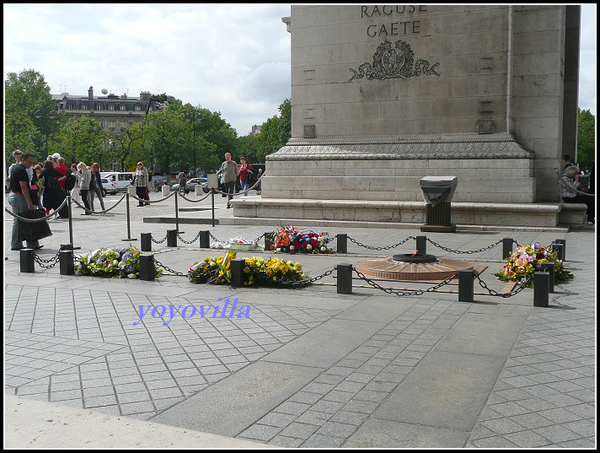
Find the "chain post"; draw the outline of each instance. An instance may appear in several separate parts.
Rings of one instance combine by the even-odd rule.
[[[556,239],[554,242],[555,246],[559,246],[557,248],[557,258],[562,261],[562,260],[566,260],[566,240],[564,239]]]
[[[474,276],[475,274],[473,269],[467,269],[463,270],[459,270],[458,277],[459,284],[458,293],[458,301],[463,302],[473,302],[474,298]]]
[[[34,273],[34,249],[26,248],[20,249],[20,272],[27,273]]]
[[[152,249],[152,244],[151,246],[152,238],[152,234],[150,233],[141,233],[141,251],[151,251]]]
[[[337,294],[352,294],[352,265],[350,264],[343,263],[337,265]]]
[[[60,275],[74,275],[74,269],[73,248],[69,249],[62,249],[59,251],[60,271]]]
[[[140,280],[149,281],[153,281],[155,275],[154,254],[147,255],[139,255],[140,275]]]
[[[534,301],[533,305],[537,307],[548,307],[549,291],[549,272],[536,272],[533,277],[534,279]]]
[[[167,246],[172,247],[177,247],[177,233],[178,233],[177,229],[169,229],[171,230],[167,230]]]
[[[174,198],[175,202],[175,215],[176,231],[180,233],[179,228],[178,207],[178,191],[175,191]]]
[[[347,238],[348,238],[347,234],[337,234],[336,238],[337,240],[337,253],[347,253]]]
[[[513,242],[514,242],[512,238],[503,238],[502,242],[503,246],[502,259],[506,259],[510,257],[512,253]]]
[[[69,234],[70,244],[73,244],[73,229],[72,214],[73,210],[72,205],[72,199],[70,195],[71,194],[67,195],[68,205],[68,216]]]
[[[205,231],[200,231],[200,234],[199,243],[200,248],[210,248],[210,231],[208,230],[203,230]]]
[[[550,293],[554,293],[555,275],[555,263],[553,262],[544,262],[546,263],[541,263],[541,271],[544,272],[548,272],[549,276],[549,291]]]
[[[231,277],[231,286],[235,288],[242,287],[244,284],[244,274],[243,270],[245,266],[245,259],[233,259],[230,261]]]
[[[419,254],[426,254],[427,252],[427,237],[424,235],[419,235],[421,236],[416,236],[416,249],[414,250],[417,250]]]

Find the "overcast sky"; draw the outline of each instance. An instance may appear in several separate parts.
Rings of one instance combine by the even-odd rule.
[[[221,112],[222,117],[234,127],[240,136],[249,134],[253,124],[260,124],[278,113],[278,107],[284,99],[291,97],[290,56],[290,36],[280,18],[290,15],[290,4],[136,4],[4,4],[4,74],[33,68],[43,75],[53,94],[64,92],[85,96],[90,85],[98,96],[103,88],[117,95],[139,96],[140,92],[166,93],[193,105]],[[583,5],[582,18],[580,86],[580,107],[596,113],[596,5]]]

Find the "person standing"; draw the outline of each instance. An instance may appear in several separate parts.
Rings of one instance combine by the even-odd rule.
[[[67,164],[66,166],[64,158],[59,156],[57,159],[57,162],[54,167],[58,172],[62,174],[65,178],[59,180],[60,184],[60,188],[64,191],[66,186],[66,177],[68,169]]]
[[[13,157],[16,161],[9,167],[5,182],[5,186],[6,190],[10,191],[10,177],[12,170],[14,166],[21,163],[22,155],[23,154],[21,150],[17,149],[13,152]]]
[[[44,179],[44,186],[43,205],[48,214],[52,209],[57,210],[63,202],[65,198],[64,192],[60,187],[60,181],[66,179],[65,176],[55,169],[53,160],[46,160],[44,163],[44,167],[39,176],[39,177]],[[64,218],[68,217],[68,209],[65,205],[59,213],[60,218]]]
[[[12,208],[14,214],[18,215],[26,212],[30,210],[36,210],[38,206],[33,204],[30,195],[30,181],[27,169],[32,167],[34,160],[34,155],[27,153],[22,154],[20,162],[16,164],[11,168],[10,177],[10,192],[8,196],[8,201]],[[23,248],[23,242],[18,239],[19,220],[15,217],[13,223],[11,241],[11,250],[19,250]],[[44,246],[40,245],[38,239],[32,242],[26,241],[27,248],[40,249]]]
[[[578,189],[580,188],[579,177],[579,168],[573,165],[566,168],[562,176],[559,181],[560,196],[564,203],[583,203],[587,205],[587,220],[588,224],[595,224],[595,204],[594,197],[578,193]]]
[[[228,197],[227,208],[231,208],[230,202],[235,189],[235,183],[237,176],[237,168],[238,166],[236,162],[232,160],[232,157],[230,153],[225,153],[225,160],[222,164],[218,173],[223,175],[223,182],[225,187],[225,191]]]
[[[94,211],[94,195],[97,195],[101,205],[102,211],[105,211],[105,207],[102,193],[103,189],[100,172],[100,168],[98,163],[93,163],[91,169],[91,178],[95,183],[95,188],[93,189],[90,188],[90,198],[91,210]]]
[[[149,197],[147,188],[148,186],[148,171],[144,166],[142,162],[138,162],[137,167],[135,174],[134,181],[134,185],[136,188],[136,194],[139,200],[138,208],[148,204],[150,203],[142,201],[145,200],[149,201]]]
[[[89,190],[91,179],[91,173],[87,166],[84,162],[80,162],[77,167],[80,173],[79,177],[80,185],[80,195],[86,209],[81,215],[90,215],[91,208],[89,198]]]
[[[239,175],[241,186],[245,196],[247,196],[247,191],[249,187],[249,178],[248,174],[254,174],[252,170],[251,171],[251,166],[247,164],[245,157],[240,157],[240,164],[237,170],[237,174]]]
[[[80,181],[78,169],[76,164],[71,164],[71,172],[67,178],[66,189],[70,191],[70,195],[73,200],[81,204],[82,202],[80,195]]]

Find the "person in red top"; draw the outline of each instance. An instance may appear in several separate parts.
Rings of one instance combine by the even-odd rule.
[[[64,176],[66,176],[68,169],[69,168],[65,165],[65,161],[63,157],[58,156],[57,161],[57,165],[54,166],[55,170],[56,170]],[[62,178],[64,179],[59,179],[60,187],[63,191],[65,189],[66,179],[67,178]],[[54,154],[53,157],[55,156]]]
[[[241,186],[245,196],[247,196],[247,191],[249,186],[248,181],[249,181],[248,177],[248,173],[253,174],[251,170],[251,166],[247,164],[245,157],[240,157],[240,161],[241,163],[238,167],[237,174],[239,175]]]

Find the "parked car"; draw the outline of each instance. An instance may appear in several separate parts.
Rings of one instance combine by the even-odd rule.
[[[110,181],[106,178],[101,177],[103,178],[100,179],[102,184],[103,188],[102,196],[105,197],[107,193],[113,195],[118,193],[117,187],[116,186],[114,182]]]
[[[130,185],[134,178],[135,174],[134,172],[101,172],[101,177],[105,178],[114,183],[118,191],[125,191],[129,185]]]
[[[195,185],[201,185],[204,193],[208,193],[210,191],[207,187],[207,178],[201,177],[196,177],[198,178],[193,178],[186,182],[186,193],[191,191],[195,191]],[[180,184],[174,184],[171,189],[176,191],[180,190]]]

